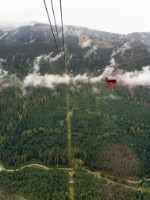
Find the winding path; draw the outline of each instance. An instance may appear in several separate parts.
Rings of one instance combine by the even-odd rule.
[[[14,169],[7,169],[2,166],[4,165],[0,165],[0,172],[3,171],[12,172],[17,171],[30,167],[36,167],[41,168],[45,170],[56,170],[54,169],[62,170],[71,171],[75,169],[71,168],[52,168],[39,164],[28,164],[20,168]]]
[[[68,171],[69,177],[69,185],[70,189],[69,187],[70,193],[70,200],[73,200],[74,198],[74,188],[73,175],[75,171],[75,169],[73,168],[52,168],[39,164],[28,164],[20,168],[14,169],[7,169],[2,166],[4,165],[0,165],[0,172],[2,171],[13,172],[21,170],[27,168],[31,167],[35,167],[40,168],[46,170],[54,170],[58,169],[59,170],[63,170]],[[128,188],[139,191],[143,191],[142,190],[141,188],[137,188],[133,186],[129,186],[128,184],[124,184],[117,182],[114,181],[105,177],[102,177],[100,172],[94,172],[87,169],[84,169],[84,171],[97,177],[98,178],[104,178],[109,184],[110,182],[113,183],[118,184],[126,188]],[[150,178],[146,179],[145,177],[142,181],[142,179],[138,181],[126,180],[128,183],[139,184],[144,180],[145,181],[150,181]]]

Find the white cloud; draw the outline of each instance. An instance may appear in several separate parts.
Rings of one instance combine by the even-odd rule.
[[[85,58],[89,57],[97,48],[94,44],[94,46],[92,48],[87,51],[84,57]]]
[[[68,75],[62,75],[64,76],[49,74],[42,75],[39,73],[40,65],[39,65],[41,60],[46,58],[47,61],[47,57],[49,61],[49,56],[45,55],[40,55],[35,59],[33,69],[34,69],[33,73],[32,73],[28,75],[24,78],[23,83],[24,87],[32,86],[35,87],[44,87],[53,88],[58,84],[70,84],[70,83],[74,84],[78,84],[79,82],[86,83],[86,82],[93,83],[101,82],[103,78],[104,78],[109,75],[113,72],[114,68],[109,66],[105,68],[104,72],[99,76],[95,77],[91,77],[86,74],[81,75],[79,74],[74,77],[72,77]],[[58,57],[57,55],[56,57]]]
[[[45,87],[54,89],[57,84],[70,84],[77,85],[80,83],[89,83],[93,84],[102,82],[106,76],[112,75],[114,72],[114,67],[110,66],[107,66],[104,70],[102,74],[96,77],[91,77],[86,74],[86,73],[82,75],[79,74],[74,77],[67,75],[62,75],[48,74],[42,75],[39,73],[40,67],[40,62],[42,59],[46,59],[46,61],[51,62],[51,54],[47,55],[44,54],[37,57],[33,63],[34,63],[33,68],[33,73],[28,74],[24,79],[22,82],[15,74],[10,75],[9,76],[7,71],[3,70],[2,65],[2,63],[6,61],[2,59],[0,59],[0,81],[1,87],[7,87],[9,86],[20,87],[24,93],[26,87],[30,86],[33,87]],[[117,84],[120,85],[132,87],[139,86],[150,86],[150,66],[144,66],[141,71],[128,72],[124,72],[120,70],[117,70],[117,74],[116,76],[117,80]],[[55,55],[57,56],[53,59],[55,60],[59,59],[60,55]],[[109,98],[115,99],[115,97],[111,95]],[[2,85],[5,81],[5,85],[2,86]]]
[[[106,97],[104,98],[107,98],[115,100],[119,100],[121,98],[113,94],[110,94]]]
[[[30,74],[26,77],[25,78],[23,82],[25,88],[26,87],[31,86],[35,87],[39,87],[39,86],[43,87],[54,88],[55,85],[58,84],[68,84],[70,81],[70,77],[68,75],[64,76],[54,75],[47,74],[43,75],[43,76],[38,73],[34,73],[36,74]]]
[[[103,1],[95,0],[91,1],[91,0],[66,0],[62,1],[63,11],[64,24],[68,24],[87,27],[96,29],[101,30],[113,32],[126,33],[140,31],[150,31],[149,25],[150,14],[149,10],[150,6],[150,0],[128,0],[124,1],[118,0],[101,0]],[[46,14],[42,0],[28,0],[24,1],[18,0],[2,0],[0,8],[0,24],[2,25],[7,23],[9,25],[21,23],[29,21],[36,21],[49,23],[48,22]],[[60,20],[59,1],[54,1],[54,5],[57,21],[60,26]],[[50,5],[50,1],[47,1],[50,13],[51,19],[53,19]]]
[[[141,71],[134,70],[136,71],[132,72],[128,72],[122,73],[120,72],[122,71],[118,72],[117,77],[118,84],[121,85],[133,87],[138,86],[150,86],[150,66],[147,66],[143,67]]]
[[[65,53],[61,52],[62,53],[58,54],[54,57],[52,57],[53,53],[52,51],[51,53],[47,55],[45,54],[44,54],[40,56],[39,57],[40,60],[42,60],[46,61],[50,63],[55,62],[60,59],[63,55]]]
[[[111,66],[113,66],[117,65],[116,60],[115,62],[114,56],[117,56],[115,55],[120,54],[121,57],[123,57],[126,50],[133,48],[132,47],[130,43],[128,42],[127,42],[120,47],[114,49],[112,53],[110,58],[111,58],[110,62]]]
[[[73,77],[71,78],[73,79],[71,79],[73,83],[81,82],[85,83],[89,81],[89,76],[88,78],[87,74],[83,74],[83,75],[78,74],[77,76]]]
[[[123,56],[126,50],[130,49],[131,47],[131,46],[129,42],[126,42],[126,43],[122,45],[123,46],[116,48],[118,49],[113,50],[111,57],[112,59],[115,55],[120,54],[122,55],[120,56]]]
[[[90,78],[90,82],[93,83],[101,82],[105,77],[111,75],[114,70],[114,67],[108,66],[107,66],[104,71],[100,76]]]
[[[7,75],[8,73],[8,71],[4,70],[2,66],[3,63],[7,61],[6,60],[2,58],[0,58],[0,84],[1,84]]]

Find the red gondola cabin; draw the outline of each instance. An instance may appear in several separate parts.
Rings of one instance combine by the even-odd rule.
[[[118,82],[117,81],[115,76],[107,76],[106,80],[106,84],[110,85],[114,85]]]

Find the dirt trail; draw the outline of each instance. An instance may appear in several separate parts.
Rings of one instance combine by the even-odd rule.
[[[75,172],[74,171],[70,171],[69,174],[69,196],[70,200],[74,200],[75,198],[74,192],[75,194],[74,190],[75,191],[74,185],[74,181],[73,176]]]
[[[4,168],[1,164],[0,167],[0,172],[3,171],[12,172],[21,170],[26,168],[33,167],[41,168],[45,170],[56,170],[54,169],[69,171],[75,170],[72,168],[52,168],[39,164],[28,164],[20,168],[12,169],[8,169]]]
[[[61,170],[68,171],[69,175],[69,186],[70,196],[70,200],[74,200],[74,182],[73,178],[74,172],[75,174],[74,168],[50,168],[43,165],[37,164],[30,164],[26,165],[20,168],[16,169],[7,169],[2,166],[4,165],[0,165],[0,172],[2,171],[13,172],[21,170],[27,168],[31,167],[35,167],[36,169],[36,167],[41,168],[44,170],[54,170],[56,169]],[[138,191],[144,192],[141,187],[131,186],[127,184],[124,184],[117,182],[114,181],[105,177],[102,177],[101,174],[102,173],[90,171],[91,170],[85,170],[84,168],[84,171],[88,173],[93,175],[98,178],[102,178],[105,179],[106,180],[108,184],[115,184],[123,186],[123,187],[132,189]],[[125,180],[129,183],[133,183],[138,184],[142,182],[142,180],[137,181]],[[144,177],[144,181],[150,181],[150,179],[145,179]],[[150,193],[150,191],[146,191],[149,193]]]

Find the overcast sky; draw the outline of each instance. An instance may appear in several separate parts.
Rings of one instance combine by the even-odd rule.
[[[74,25],[88,27],[94,29],[118,33],[123,33],[138,32],[136,31],[143,32],[150,32],[150,0],[62,0],[63,11],[64,23],[66,25]],[[43,0],[0,0],[0,26],[7,25],[14,25],[23,23],[33,21],[48,23],[47,17],[44,6]],[[60,23],[59,4],[59,0],[53,0],[57,19],[59,25]],[[50,0],[47,0],[48,5],[50,13],[52,13],[50,7]]]

